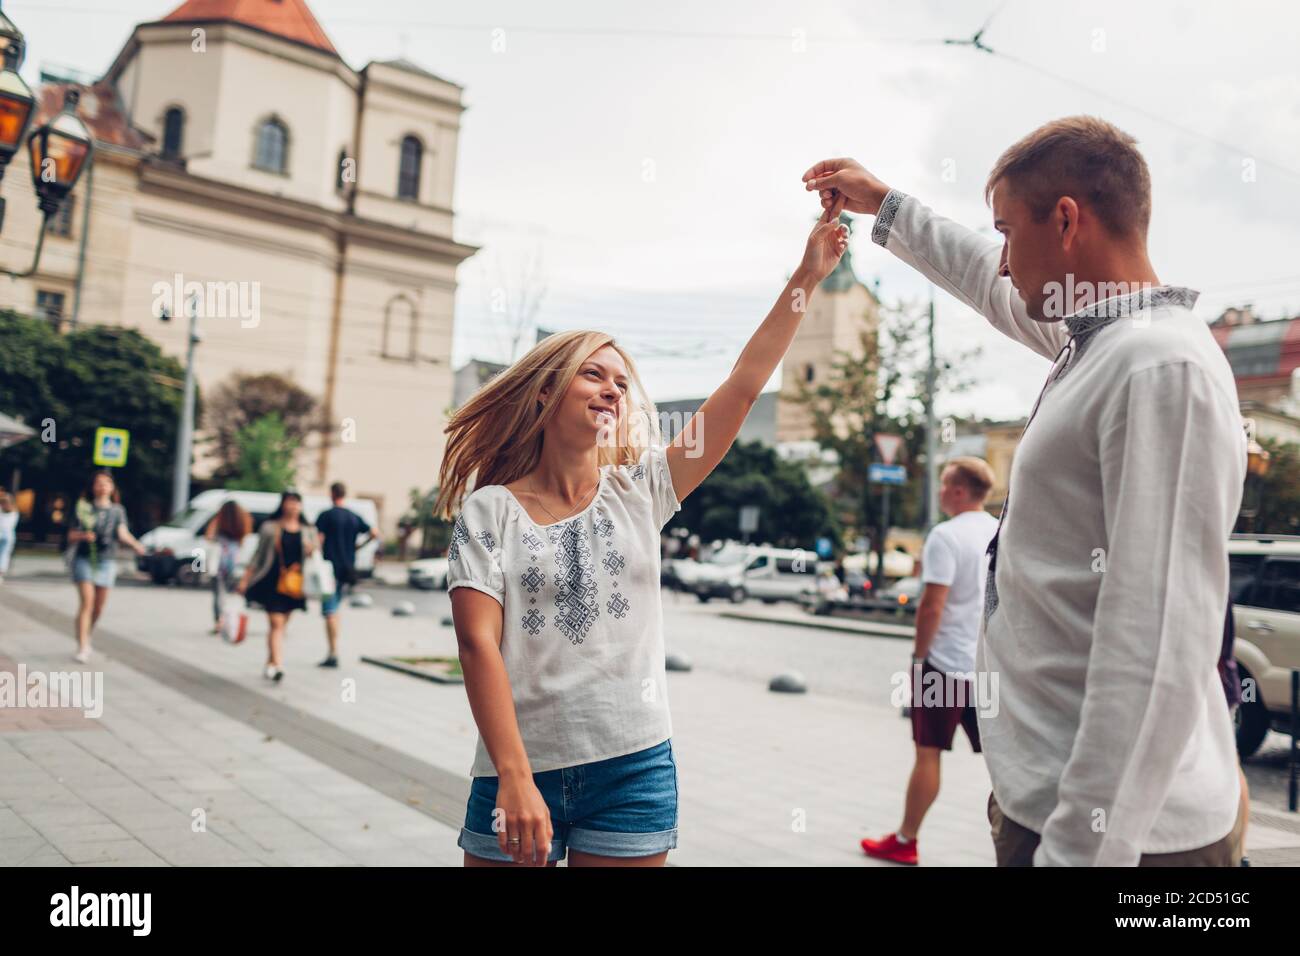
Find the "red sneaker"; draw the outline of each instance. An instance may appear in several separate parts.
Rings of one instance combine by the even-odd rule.
[[[900,842],[895,834],[891,833],[881,840],[872,840],[865,837],[861,842],[861,847],[868,856],[901,864],[916,865],[918,861],[918,843],[915,839],[905,844]]]

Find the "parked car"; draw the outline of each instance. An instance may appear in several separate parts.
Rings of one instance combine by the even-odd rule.
[[[449,565],[448,559],[444,556],[416,560],[409,563],[408,568],[408,583],[410,587],[425,590],[445,590],[447,586],[448,571]]]
[[[1235,715],[1238,753],[1248,757],[1258,749],[1271,727],[1286,732],[1290,728],[1291,672],[1300,669],[1300,536],[1277,536],[1233,535],[1229,544],[1230,592],[1234,605],[1235,642],[1234,655],[1243,684],[1243,700]]]
[[[277,493],[234,490],[208,490],[194,497],[187,508],[164,524],[139,537],[147,552],[137,559],[137,567],[150,575],[155,583],[162,584],[175,580],[183,584],[198,584],[214,570],[212,561],[197,562],[196,557],[209,554],[215,544],[203,536],[208,524],[227,500],[233,499],[253,517],[254,531],[242,542],[236,561],[236,571],[241,573],[256,551],[257,529],[275,511],[281,496]],[[379,518],[374,501],[366,498],[345,499],[345,506],[359,515],[372,527],[377,527]],[[360,576],[367,577],[373,573],[377,542],[371,540],[357,550],[356,568]],[[320,513],[332,506],[332,500],[323,496],[303,496],[303,519],[312,523]]]
[[[782,600],[797,600],[801,594],[817,592],[818,559],[815,552],[762,546],[748,546],[740,550],[723,551],[697,569],[691,589],[702,603],[716,597],[725,597],[737,604],[751,596],[770,604]]]

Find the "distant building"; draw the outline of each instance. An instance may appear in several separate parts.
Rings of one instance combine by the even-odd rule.
[[[797,395],[800,383],[812,387],[829,380],[839,351],[843,351],[860,358],[864,357],[862,335],[874,336],[878,329],[880,304],[875,294],[855,274],[850,250],[846,250],[834,269],[822,282],[808,304],[808,309],[782,362],[782,385],[776,411],[776,444],[814,439],[812,417],[807,407],[792,400]]]
[[[1227,356],[1237,382],[1239,397],[1242,401],[1256,402],[1263,406],[1275,406],[1291,396],[1291,376],[1300,365],[1300,317],[1265,320],[1258,319],[1250,306],[1225,310],[1210,326],[1216,340]]]
[[[736,441],[758,441],[770,446],[776,445],[776,420],[779,397],[776,391],[761,393],[742,425]],[[661,428],[665,442],[672,441],[708,398],[697,398],[656,402]]]
[[[102,79],[50,78],[38,89],[37,124],[62,108],[69,87],[81,92],[78,114],[95,137],[94,161],[50,228],[38,273],[0,286],[0,305],[43,318],[62,329],[93,323],[137,328],[182,361],[186,350],[188,282],[201,288],[197,376],[205,391],[237,372],[286,372],[322,402],[332,438],[300,453],[297,484],[307,493],[322,493],[334,479],[344,479],[353,495],[375,499],[384,528],[393,529],[413,487],[428,488],[436,479],[445,443],[437,418],[452,399],[451,340],[458,265],[477,250],[455,240],[452,203],[463,89],[405,59],[372,62],[356,70],[344,61],[303,0],[187,0],[161,19],[136,25]],[[27,150],[19,150],[5,179],[9,215],[0,245],[7,264],[25,260],[39,228],[34,200],[19,193],[30,181]],[[194,469],[201,479],[212,463],[201,458]]]
[[[452,409],[458,409],[484,385],[509,366],[476,359],[472,359],[454,373]]]

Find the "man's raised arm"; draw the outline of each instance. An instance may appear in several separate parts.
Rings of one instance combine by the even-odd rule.
[[[914,197],[889,188],[852,159],[830,159],[813,166],[803,176],[807,191],[819,191],[824,208],[838,196],[845,196],[847,211],[877,216],[871,239],[979,313],[1001,332],[1047,358],[1054,358],[1069,336],[1062,322],[1038,322],[1031,318],[1009,278],[1001,275],[1001,244],[933,212]]]

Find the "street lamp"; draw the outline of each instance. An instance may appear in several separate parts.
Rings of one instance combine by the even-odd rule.
[[[4,65],[0,75],[0,179],[2,179],[8,164],[20,146],[31,119],[35,102],[32,91],[17,72],[20,61],[18,48],[11,43],[3,49]],[[3,24],[8,23],[7,19],[0,13],[0,37],[3,37]],[[0,226],[3,221],[3,201],[0,199]]]
[[[25,37],[17,26],[0,10],[0,59],[11,48],[15,49],[17,60],[15,71],[21,67],[25,58],[26,46]]]
[[[21,273],[0,268],[0,273],[17,279],[33,275],[39,263],[49,220],[58,210],[77,182],[93,153],[93,138],[75,112],[81,94],[75,88],[66,91],[63,110],[51,121],[43,124],[30,134],[28,142],[32,179],[37,198],[37,204],[43,215],[31,267]],[[3,200],[0,198],[0,228],[3,224]]]
[[[29,144],[33,184],[38,196],[38,205],[47,218],[57,212],[60,205],[76,184],[93,149],[92,136],[75,112],[80,96],[79,90],[69,88],[66,92],[63,110],[50,122],[44,124],[32,133]]]

